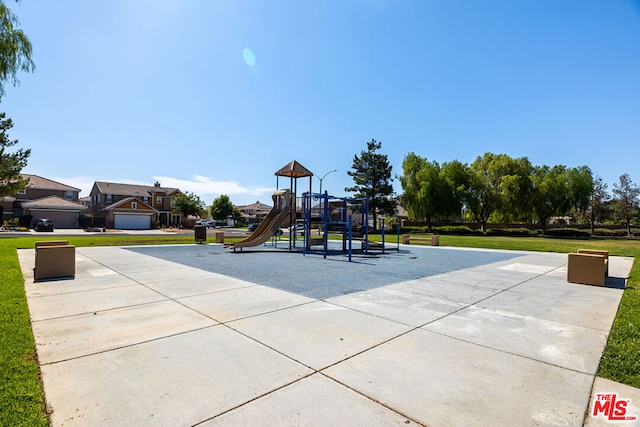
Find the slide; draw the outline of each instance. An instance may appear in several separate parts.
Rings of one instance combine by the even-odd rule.
[[[291,199],[289,190],[279,190],[274,193],[272,197],[274,203],[274,207],[259,225],[253,233],[243,240],[231,245],[228,247],[233,249],[245,247],[257,246],[265,242],[272,237],[283,224],[289,220],[289,207]]]

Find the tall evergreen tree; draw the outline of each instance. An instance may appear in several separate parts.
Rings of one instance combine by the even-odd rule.
[[[23,179],[21,175],[21,171],[27,164],[27,160],[30,154],[30,149],[20,149],[12,153],[7,152],[7,148],[17,144],[18,140],[10,140],[8,132],[14,124],[10,118],[6,118],[6,115],[3,111],[0,115],[0,197],[11,196],[26,188],[28,181]]]
[[[395,202],[392,198],[394,194],[392,183],[392,167],[389,163],[387,155],[381,154],[377,151],[381,149],[382,143],[372,139],[367,145],[367,150],[361,152],[360,156],[356,155],[353,161],[352,170],[346,173],[354,179],[355,186],[345,188],[345,191],[353,192],[356,197],[369,197],[369,211],[373,218],[374,228],[377,228],[377,216],[379,213],[385,215],[393,215],[395,211]]]

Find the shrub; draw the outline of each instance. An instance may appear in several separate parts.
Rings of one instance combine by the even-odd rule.
[[[32,225],[31,224],[33,217],[31,214],[26,214],[28,215],[22,215],[19,219],[19,226],[28,228]]]
[[[434,231],[438,234],[448,234],[469,235],[475,235],[482,234],[482,230],[474,230],[467,226],[441,226],[439,227],[433,227]]]
[[[487,229],[487,235],[504,236],[537,236],[538,232],[535,230],[531,230],[527,228],[523,227],[517,228],[509,228]]]
[[[591,237],[590,230],[582,230],[574,228],[553,228],[546,231],[545,235],[551,237],[560,237],[581,238],[588,238]]]
[[[627,235],[627,234],[626,230],[622,229],[611,229],[601,228],[598,228],[594,229],[594,234],[598,236],[609,237],[623,237]]]
[[[4,227],[9,228],[14,228],[18,226],[19,224],[19,218],[11,218],[13,219],[4,220],[3,225]]]
[[[81,214],[78,218],[78,223],[80,228],[88,228],[93,227],[93,215],[89,214]]]
[[[402,233],[426,233],[428,229],[428,227],[424,226],[404,226],[400,229]]]

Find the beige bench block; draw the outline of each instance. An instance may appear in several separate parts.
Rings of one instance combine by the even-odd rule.
[[[430,237],[411,237],[410,234],[403,234],[402,237],[402,243],[405,244],[411,244],[411,241],[416,242],[430,242],[431,246],[439,246],[439,235],[433,235]]]
[[[609,277],[608,276],[608,261],[609,255],[608,251],[603,250],[587,249],[578,249],[577,253],[584,254],[601,255],[605,257],[606,263],[606,267],[605,276]]]
[[[608,261],[603,255],[598,254],[576,253],[568,254],[567,281],[571,283],[577,283],[604,286],[605,284]]]
[[[45,246],[55,246],[68,245],[68,241],[64,240],[50,240],[46,241],[36,241],[35,243],[35,247],[37,248]]]
[[[34,275],[35,280],[63,277],[71,277],[75,276],[75,246],[66,245],[50,246],[45,245],[36,248],[35,266]]]

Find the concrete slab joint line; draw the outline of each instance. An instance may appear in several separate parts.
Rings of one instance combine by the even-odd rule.
[[[613,390],[634,404],[640,403],[637,390],[594,378],[597,369],[633,259],[610,256],[609,274],[614,280],[603,288],[566,282],[566,254],[473,250],[410,246],[392,255],[354,263],[273,250],[233,254],[213,245],[177,245],[169,247],[77,248],[75,279],[35,283],[32,272],[35,250],[18,250],[47,401],[52,409],[51,425],[137,425],[152,422],[162,425],[405,425],[557,425],[603,425],[600,418],[586,417],[597,393]]]

